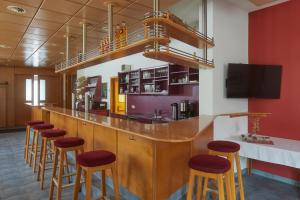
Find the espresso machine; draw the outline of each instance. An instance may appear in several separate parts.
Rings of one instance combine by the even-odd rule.
[[[185,100],[181,101],[179,105],[180,117],[181,119],[185,119],[188,118],[193,117],[193,106],[192,102],[191,102],[188,100]]]

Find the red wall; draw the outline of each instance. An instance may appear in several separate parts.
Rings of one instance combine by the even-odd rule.
[[[283,66],[283,71],[281,91],[281,98],[278,100],[271,100],[249,99],[249,112],[271,112],[273,115],[263,120],[261,124],[261,133],[267,135],[298,140],[300,140],[300,0],[291,0],[291,1],[261,10],[253,12],[249,14],[249,63],[254,64],[279,64]],[[273,165],[256,161],[254,164],[254,168],[297,180],[300,180],[300,170],[277,165]]]

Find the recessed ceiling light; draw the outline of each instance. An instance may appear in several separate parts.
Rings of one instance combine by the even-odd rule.
[[[108,31],[108,27],[107,26],[103,26],[102,29],[103,31],[107,32]]]
[[[26,12],[27,11],[23,8],[18,6],[7,6],[7,10],[8,10],[15,13],[20,14],[25,14]]]
[[[63,53],[65,52],[60,52],[61,55],[65,54]]]
[[[9,46],[4,44],[0,44],[0,48],[7,48],[5,49],[10,48],[12,47]]]

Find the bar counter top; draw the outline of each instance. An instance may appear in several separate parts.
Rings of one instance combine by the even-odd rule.
[[[48,106],[42,108],[43,110],[63,115],[69,117],[84,121],[90,123],[110,128],[121,131],[141,137],[156,141],[165,142],[170,142],[174,143],[179,142],[187,142],[192,141],[200,134],[210,125],[213,124],[214,116],[205,115],[201,115],[197,117],[175,121],[167,123],[157,124],[144,124],[140,122],[124,119],[109,117],[101,116],[93,114],[72,110],[59,107],[46,107]]]

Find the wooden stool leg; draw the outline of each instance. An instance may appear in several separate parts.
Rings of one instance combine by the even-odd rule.
[[[218,185],[218,190],[219,196],[219,200],[224,200],[224,188],[223,175],[221,174],[219,175],[218,176],[218,181],[217,179]]]
[[[200,176],[197,176],[198,181],[197,182],[197,189],[196,196],[196,200],[200,200],[201,199],[202,187],[202,179],[204,179]]]
[[[28,147],[28,140],[29,132],[29,128],[28,127],[30,126],[26,126],[25,140],[24,149],[24,158],[26,163],[27,161]]]
[[[243,182],[241,168],[240,161],[240,157],[238,153],[236,153],[235,156],[237,171],[238,178],[239,190],[240,196],[240,200],[244,200],[245,199],[244,195],[244,191]]]
[[[54,160],[52,173],[51,182],[49,194],[49,200],[52,200],[53,199],[54,185],[54,178],[56,178],[56,172],[58,160],[58,153],[59,153],[57,148],[55,148],[54,151],[55,151]]]
[[[190,173],[190,174],[188,186],[187,200],[192,200],[193,192],[194,182],[195,174],[193,170],[191,168]]]
[[[65,152],[62,151],[64,150],[60,150],[60,162],[59,167],[58,182],[57,189],[56,200],[60,200],[61,199],[62,185],[63,176],[64,166],[64,158]]]
[[[66,165],[65,166],[67,178],[69,185],[71,182],[71,180],[69,174],[70,176],[69,167],[67,153],[65,153],[65,159]]]
[[[206,177],[205,176],[204,181],[202,193],[202,199],[205,200],[206,200],[207,189],[208,183],[208,178]]]
[[[73,194],[74,199],[72,200],[78,200],[78,195],[80,188],[81,172],[82,170],[80,166],[78,165],[80,164],[76,164],[76,178],[74,188],[74,196]]]
[[[102,186],[102,196],[105,197],[106,195],[106,177],[105,170],[102,170],[101,174],[102,174],[101,182]]]
[[[230,184],[230,172],[228,171],[227,173],[226,171],[225,178],[226,192],[227,200],[234,200],[232,198]]]
[[[36,163],[38,152],[39,137],[39,134],[37,130],[36,132],[35,142],[34,153],[33,167],[33,171],[35,174],[36,170]]]
[[[234,155],[232,154],[231,153],[228,157],[229,160],[231,164],[230,175],[231,189],[231,193],[232,197],[234,200],[236,199],[236,195],[235,182],[234,166]]]
[[[40,153],[41,151],[38,163],[38,168],[37,181],[41,180],[40,179],[41,168],[42,162],[44,158],[44,152],[43,154],[44,150],[44,138],[42,138],[42,143],[40,147]]]
[[[32,140],[29,153],[30,153],[30,158],[29,165],[31,168],[32,164],[32,159],[34,150],[35,142],[36,133],[34,130]]]
[[[91,200],[91,196],[92,184],[92,174],[88,169],[86,172],[85,183],[86,181],[85,187],[86,185],[86,198],[84,199],[88,200]]]
[[[42,153],[41,152],[42,161],[41,166],[42,170],[41,177],[41,181],[40,186],[43,191],[44,181],[45,171],[45,167],[47,159],[47,151],[48,153],[47,148],[48,150],[47,143],[47,139],[44,139],[43,142],[43,150],[41,151]]]
[[[115,200],[120,200],[119,189],[118,175],[117,166],[115,162],[113,166],[111,169],[113,181],[114,189],[115,196]]]

